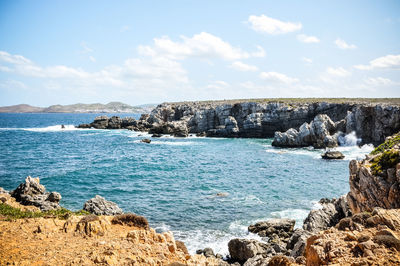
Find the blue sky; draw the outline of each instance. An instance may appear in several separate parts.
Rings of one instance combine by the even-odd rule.
[[[40,106],[63,104],[121,101],[132,105],[170,101],[247,98],[292,97],[400,97],[400,1],[177,1],[0,1],[0,105],[10,105],[24,103]]]

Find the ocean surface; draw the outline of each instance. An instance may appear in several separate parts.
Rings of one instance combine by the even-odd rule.
[[[126,212],[132,212],[145,216],[153,227],[160,231],[172,231],[176,238],[185,242],[190,252],[194,253],[196,249],[210,247],[216,252],[227,255],[227,242],[234,237],[259,238],[247,232],[247,225],[270,218],[296,218],[296,226],[301,227],[303,220],[312,208],[318,208],[318,200],[324,197],[338,197],[348,192],[348,165],[350,159],[361,158],[372,150],[372,145],[356,146],[357,138],[352,134],[342,140],[345,146],[337,148],[345,154],[345,160],[326,161],[319,158],[322,151],[310,148],[288,149],[279,149],[271,146],[272,139],[188,138],[164,137],[152,140],[151,144],[142,143],[140,139],[151,136],[144,133],[120,130],[75,129],[74,125],[92,122],[98,114],[0,114],[0,187],[11,190],[17,187],[28,175],[39,178],[48,190],[60,192],[62,196],[61,206],[75,210],[81,209],[85,201],[97,195],[115,202]],[[122,117],[131,116],[138,118],[139,114],[118,114]]]

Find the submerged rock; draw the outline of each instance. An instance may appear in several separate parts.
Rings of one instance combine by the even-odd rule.
[[[145,143],[149,143],[147,144],[151,143],[151,140],[146,138],[144,139],[142,139],[141,142]]]
[[[115,215],[122,214],[123,212],[116,203],[110,201],[104,200],[106,199],[98,195],[95,196],[95,197],[85,202],[83,209],[84,210],[97,215]]]
[[[341,153],[342,152],[337,151],[328,151],[323,154],[320,156],[324,159],[342,159],[346,157]]]
[[[38,207],[42,211],[46,211],[60,208],[59,202],[61,199],[61,195],[56,192],[46,192],[46,188],[40,184],[39,178],[33,178],[29,176],[25,179],[25,182],[20,184],[15,190],[11,192],[11,196],[15,198],[17,202],[19,202],[24,205],[32,205]]]

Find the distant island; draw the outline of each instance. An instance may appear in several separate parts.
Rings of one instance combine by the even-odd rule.
[[[0,113],[150,113],[152,109],[157,105],[153,104],[149,104],[137,106],[133,106],[120,102],[111,102],[106,104],[97,103],[89,104],[84,104],[80,103],[69,105],[52,105],[48,107],[40,107],[32,106],[27,104],[23,104],[8,106],[0,107]]]

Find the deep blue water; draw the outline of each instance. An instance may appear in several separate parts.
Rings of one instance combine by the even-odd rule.
[[[289,217],[297,219],[298,226],[318,200],[323,197],[337,197],[348,192],[348,160],[334,161],[325,161],[319,158],[321,152],[310,149],[276,149],[271,146],[271,139],[166,138],[154,139],[150,145],[139,141],[149,135],[125,130],[94,130],[74,129],[72,125],[91,122],[97,114],[0,114],[0,186],[8,190],[16,188],[28,175],[39,178],[49,191],[59,191],[62,196],[61,205],[71,209],[81,209],[85,201],[98,194],[116,203],[124,210],[145,216],[153,226],[161,230],[173,230],[176,238],[184,240],[192,251],[209,246],[220,252],[226,252],[229,239],[235,236],[249,237],[246,228],[252,222],[273,217]],[[370,148],[344,147],[342,150],[348,159],[363,156]],[[229,193],[227,197],[216,197],[219,192]],[[136,114],[122,114],[122,116],[140,116]],[[61,124],[66,125],[66,130],[61,130]]]

